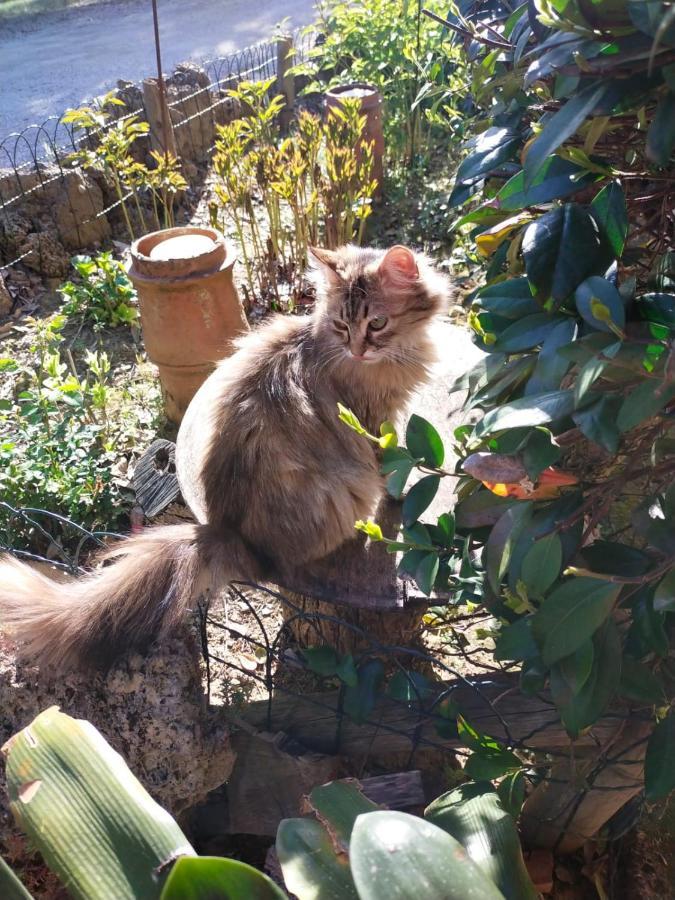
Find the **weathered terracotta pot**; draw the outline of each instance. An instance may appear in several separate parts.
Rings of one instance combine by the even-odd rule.
[[[325,106],[327,110],[340,105],[345,98],[359,98],[361,106],[361,114],[366,116],[366,123],[363,136],[366,142],[373,141],[373,176],[377,181],[376,198],[381,196],[383,181],[383,169],[384,141],[382,119],[382,96],[376,88],[366,83],[354,82],[330,88],[325,95]]]
[[[150,359],[158,367],[167,418],[176,423],[180,422],[191,399],[219,360],[232,352],[232,341],[249,327],[232,278],[232,269],[235,258],[232,248],[226,245],[223,235],[213,228],[177,227],[148,234],[133,243],[128,273],[138,293],[144,342]]]

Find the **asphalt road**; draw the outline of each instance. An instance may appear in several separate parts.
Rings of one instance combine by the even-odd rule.
[[[114,87],[118,79],[137,81],[153,73],[155,63],[151,0],[111,0],[105,3],[76,7],[50,13],[39,13],[16,20],[0,20],[0,141],[9,134],[77,105]],[[179,62],[223,56],[270,37],[276,24],[286,19],[292,28],[307,24],[313,17],[313,0],[171,0],[159,0],[160,33],[163,68],[166,73]]]

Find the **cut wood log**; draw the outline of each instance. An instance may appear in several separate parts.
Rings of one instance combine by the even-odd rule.
[[[148,518],[152,518],[163,511],[180,496],[180,489],[176,475],[175,458],[175,443],[159,438],[151,444],[136,464],[133,476],[133,484],[138,502]]]
[[[464,747],[457,737],[439,737],[435,726],[441,722],[447,729],[448,721],[437,714],[385,697],[377,701],[367,723],[358,725],[340,711],[340,694],[336,691],[295,696],[278,692],[272,696],[271,722],[267,722],[268,701],[254,702],[243,707],[240,716],[250,726],[260,729],[280,727],[304,746],[316,752],[341,755],[348,758],[377,757],[410,752],[413,747],[434,747],[446,750]],[[462,682],[444,683],[444,693],[452,688],[452,700],[471,724],[490,736],[564,757],[570,750],[570,741],[553,703],[546,697],[528,697],[519,693],[516,679],[477,681],[473,686]],[[594,725],[592,731],[580,737],[574,744],[575,754],[580,757],[596,751],[599,743],[606,744],[616,737],[622,726],[622,720],[606,715]]]

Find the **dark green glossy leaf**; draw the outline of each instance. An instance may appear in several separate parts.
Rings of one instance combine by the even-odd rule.
[[[555,532],[536,541],[528,551],[523,560],[520,572],[520,576],[526,587],[529,597],[539,597],[545,594],[558,577],[562,564],[562,546],[560,538]]]
[[[628,231],[628,220],[625,197],[621,184],[617,181],[612,181],[599,192],[591,203],[591,211],[601,231],[616,257],[620,258],[623,252]]]
[[[509,212],[567,197],[579,191],[598,178],[597,174],[588,172],[577,165],[554,155],[547,158],[529,187],[525,189],[525,175],[522,171],[515,175],[501,188],[496,197],[499,208]]]
[[[647,379],[631,391],[622,403],[617,416],[617,428],[622,433],[630,430],[644,421],[658,414],[675,396],[675,385],[651,379]]]
[[[470,154],[462,163],[457,171],[456,182],[460,184],[473,182],[492,171],[501,164],[512,157],[519,139],[517,133],[512,129],[508,128],[490,127],[475,139],[469,142]]]
[[[671,92],[661,99],[648,129],[646,147],[647,158],[656,165],[660,167],[666,167],[671,159],[675,142],[675,93]]]
[[[415,464],[411,461],[402,460],[396,468],[392,471],[387,480],[386,485],[388,494],[397,500],[402,496],[405,486]]]
[[[548,212],[527,227],[523,238],[522,249],[528,279],[534,288],[536,300],[543,303],[552,298],[558,306],[597,268],[600,249],[600,239],[597,226],[588,212],[577,204],[567,203]]]
[[[557,323],[544,341],[538,354],[535,368],[525,387],[525,396],[559,388],[563,378],[569,368],[570,362],[558,352],[563,347],[573,341],[577,331],[577,322],[571,318],[566,318]]]
[[[488,412],[475,428],[476,437],[481,437],[501,430],[522,427],[543,425],[557,421],[570,415],[574,409],[574,396],[572,390],[557,390],[529,396],[513,401]]]
[[[566,684],[570,692],[575,696],[579,693],[591,674],[594,660],[594,650],[593,641],[589,639],[579,646],[573,654],[560,660],[554,667],[556,671],[556,676],[561,678]]]
[[[528,523],[532,514],[532,504],[528,502],[521,502],[505,511],[492,530],[485,547],[485,563],[488,580],[496,594],[500,593],[502,579],[508,568],[514,546],[522,531]]]
[[[220,857],[193,857],[183,856],[174,863],[161,894],[161,900],[242,900],[283,900],[287,896],[271,879],[250,865],[237,860]]]
[[[642,590],[632,602],[632,624],[628,632],[627,649],[634,655],[640,657],[653,653],[662,658],[667,657],[669,650],[669,643],[664,624],[665,614],[654,611],[653,598],[647,590]]]
[[[625,312],[623,302],[617,290],[605,279],[599,276],[591,276],[578,286],[575,292],[575,299],[577,310],[584,320],[595,329],[602,331],[616,333],[616,329],[623,330],[625,323]],[[611,325],[615,326],[614,330]]]
[[[495,642],[494,658],[499,661],[522,660],[533,659],[539,656],[539,649],[533,637],[531,627],[532,621],[531,616],[523,616],[514,622],[502,627],[500,632]]]
[[[621,677],[619,689],[620,695],[632,701],[649,705],[661,704],[665,703],[665,694],[663,685],[657,676],[644,664],[625,654],[622,660]]]
[[[470,529],[494,525],[508,508],[518,505],[519,501],[500,497],[487,490],[483,489],[470,494],[467,498],[460,501],[455,509],[457,527],[461,529]]]
[[[616,422],[619,409],[621,405],[621,398],[605,396],[583,410],[576,411],[572,417],[574,422],[588,439],[598,444],[611,453],[615,453],[619,445],[620,437]]]
[[[523,464],[530,479],[536,480],[542,471],[555,463],[561,455],[561,448],[554,442],[550,431],[543,427],[533,428],[531,434],[521,454]]]
[[[570,689],[570,685],[561,675],[559,666],[554,666],[551,671],[551,691],[562,721],[571,737],[575,738],[585,729],[589,727],[603,714],[619,687],[621,668],[621,640],[618,629],[613,620],[609,619],[598,631],[593,640],[594,658],[591,672],[581,688],[576,694]]]
[[[506,280],[488,286],[480,290],[476,297],[476,301],[482,309],[510,319],[519,319],[523,316],[541,312],[541,306],[533,299],[527,278],[520,277]]]
[[[526,157],[524,166],[526,187],[532,185],[536,176],[548,157],[571,136],[572,136],[594,110],[607,90],[604,83],[593,82],[577,93],[559,110],[548,120],[541,133],[530,147]]]
[[[506,775],[497,787],[497,793],[504,809],[516,820],[520,814],[525,797],[525,779],[522,772],[513,772]]]
[[[451,513],[443,513],[438,518],[436,526],[442,539],[443,545],[448,548],[452,546],[455,533],[455,516]]]
[[[624,577],[631,577],[643,575],[650,568],[651,560],[649,556],[639,549],[621,543],[602,540],[598,540],[581,550],[581,555],[585,568],[601,574],[612,574]]]
[[[463,847],[451,836],[425,820],[401,812],[379,811],[357,818],[350,846],[350,865],[360,900],[436,900],[503,900],[503,895],[495,885],[469,857]]]
[[[675,612],[675,567],[667,573],[657,585],[654,596],[654,610],[657,612]]]
[[[499,334],[494,347],[497,352],[516,352],[530,349],[542,343],[552,332],[555,326],[565,321],[561,316],[553,316],[547,313],[538,312],[532,315],[526,316],[511,324]]]
[[[669,328],[675,330],[675,294],[662,292],[644,294],[636,300],[636,308],[640,317],[646,320],[667,326]]]
[[[662,0],[628,0],[627,7],[631,20],[640,31],[652,37],[659,36],[659,40],[671,46],[675,46],[675,23],[669,22],[665,19],[669,9],[669,3]]]
[[[600,580],[586,577],[575,577],[560,586],[547,597],[533,618],[533,630],[542,649],[542,658],[547,665],[551,665],[576,651],[600,626],[608,617],[616,601],[620,587]]]
[[[675,767],[673,763],[675,756],[675,713],[671,712],[668,716],[659,722],[652,733],[648,742],[645,763],[645,792],[648,800],[653,801],[667,797],[675,788]]]
[[[411,487],[404,500],[402,508],[402,521],[405,526],[409,526],[419,519],[419,518],[432,502],[437,492],[440,481],[440,475],[427,475]]]
[[[335,670],[335,675],[347,685],[353,687],[358,684],[358,675],[352,654],[345,654],[340,661]]]
[[[425,464],[434,467],[441,467],[445,456],[443,443],[435,427],[425,419],[414,414],[410,418],[406,431],[406,446],[413,456],[422,459]]]
[[[436,552],[424,554],[417,567],[414,576],[417,585],[421,592],[427,596],[431,594],[439,568],[439,558]]]
[[[521,692],[527,696],[533,696],[544,690],[548,673],[548,668],[539,657],[524,661],[519,679]]]

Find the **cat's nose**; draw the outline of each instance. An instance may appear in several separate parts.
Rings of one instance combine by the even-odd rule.
[[[355,353],[352,349],[351,354],[353,359],[361,360],[365,359],[365,354],[359,354]]]

